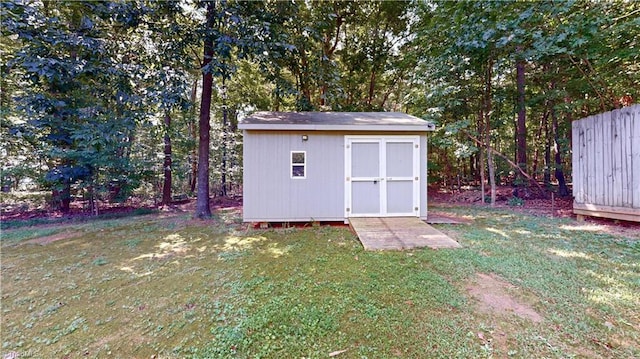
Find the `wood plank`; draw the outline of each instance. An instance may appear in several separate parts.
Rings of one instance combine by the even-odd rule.
[[[618,219],[634,220],[627,217],[636,215],[627,213],[624,209],[640,209],[640,104],[585,118],[572,123],[573,155],[572,153],[573,167],[574,205],[575,211],[591,211],[601,213],[603,217],[612,217],[605,214],[610,211],[626,217]],[[590,209],[578,208],[580,204],[597,206],[601,209]]]
[[[599,212],[618,212],[624,214],[632,215],[636,216],[640,216],[640,208],[619,207],[598,205],[592,204],[581,204],[573,203],[574,210],[590,211]]]
[[[585,187],[584,178],[585,166],[585,162],[584,155],[586,143],[583,121],[577,121],[578,141],[577,149],[578,153],[578,159],[576,169],[576,174],[575,176],[578,187],[576,190],[576,194],[575,198],[578,203],[585,203]]]
[[[616,219],[636,222],[640,222],[640,209],[635,209],[624,207],[601,206],[593,205],[585,205],[574,203],[574,208],[573,212],[577,215],[583,215],[597,217]]]
[[[618,117],[619,111],[611,111],[612,132],[611,135],[612,143],[611,147],[613,156],[612,157],[613,162],[612,171],[613,169],[612,193],[611,197],[612,201],[610,205],[616,207],[621,207],[622,203],[621,199],[622,193],[622,163],[623,159],[622,152],[622,145],[621,140],[624,135],[619,116]]]
[[[571,124],[572,130],[571,134],[572,134],[571,140],[572,146],[572,172],[571,170],[572,178],[572,188],[573,196],[576,201],[580,202],[579,197],[579,190],[580,186],[578,173],[580,172],[578,168],[579,162],[579,141],[580,137],[579,132],[579,121],[573,121]]]
[[[612,205],[611,195],[612,196],[612,185],[613,177],[612,162],[611,155],[612,157],[611,146],[611,116],[603,115],[603,140],[602,144],[603,150],[603,166],[602,170],[604,183],[603,190],[603,201],[599,204],[606,205]]]
[[[350,218],[349,221],[350,226],[357,235],[366,250],[397,250],[427,247],[434,249],[445,248],[460,248],[460,244],[443,233],[422,221],[416,217],[397,217],[377,218]]]
[[[626,207],[630,207],[632,203],[632,198],[631,189],[633,188],[631,180],[632,180],[632,165],[631,161],[632,157],[632,144],[631,140],[632,132],[632,119],[631,114],[628,108],[620,109],[621,121],[623,124],[623,130],[622,143],[623,149],[622,154],[623,158],[622,165],[623,165],[622,172],[622,206]]]
[[[586,179],[585,197],[585,203],[595,203],[595,172],[596,174],[594,151],[595,153],[594,132],[595,132],[593,126],[595,115],[587,119],[585,124],[586,126],[586,137],[587,145],[585,153],[586,163],[585,175]]]
[[[634,105],[630,110],[633,124],[631,128],[632,132],[631,138],[632,152],[632,158],[631,162],[632,174],[631,178],[632,208],[640,208],[640,105]]]
[[[583,136],[582,159],[581,166],[583,193],[582,203],[590,203],[588,183],[588,173],[589,169],[588,165],[589,161],[589,153],[588,140],[589,130],[588,132],[589,124],[589,117],[585,121],[581,121],[582,123]]]
[[[603,137],[602,130],[603,116],[598,115],[593,118],[592,124],[594,131],[594,152],[591,154],[594,158],[594,167],[595,169],[593,175],[594,184],[593,203],[603,204],[605,195],[605,183],[602,169],[603,167],[603,157],[602,153],[603,147]]]

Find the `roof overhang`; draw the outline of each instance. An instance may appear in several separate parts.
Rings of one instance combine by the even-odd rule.
[[[394,131],[422,132],[435,130],[435,124],[408,114],[393,112],[257,112],[239,122],[238,128],[245,130],[271,130],[288,131],[293,130],[316,131]]]

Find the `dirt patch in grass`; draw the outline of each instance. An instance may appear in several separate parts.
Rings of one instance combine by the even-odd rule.
[[[591,217],[582,222],[576,222],[562,226],[562,230],[600,233],[604,233],[616,236],[622,236],[635,239],[640,240],[640,222],[637,223],[633,222],[617,221],[609,219]]]
[[[478,310],[487,313],[502,315],[507,315],[512,314],[531,321],[538,323],[543,321],[543,317],[538,313],[529,305],[519,300],[508,292],[518,289],[513,285],[492,274],[477,273],[475,278],[466,287],[468,292],[478,303]]]
[[[511,334],[520,330],[519,326],[509,320],[515,316],[528,320],[535,324],[543,321],[543,317],[528,304],[516,297],[515,292],[518,288],[494,274],[476,273],[475,277],[467,282],[465,289],[476,302],[476,311],[488,316],[489,326],[475,334],[485,348],[494,348],[496,355],[505,357],[517,352],[511,349],[515,344]]]
[[[80,236],[80,233],[74,232],[63,232],[52,235],[43,237],[36,238],[23,242],[23,244],[30,244],[47,245],[54,242],[74,238]]]
[[[441,211],[434,211],[430,210],[428,216],[427,223],[459,224],[469,224],[473,223],[473,219],[450,213],[446,213]]]

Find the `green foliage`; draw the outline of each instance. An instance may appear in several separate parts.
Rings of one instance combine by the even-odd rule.
[[[525,61],[529,159],[552,148],[554,138],[562,155],[568,151],[571,120],[620,106],[623,94],[637,100],[640,56],[636,50],[640,36],[636,2],[417,2],[395,1],[353,2],[338,1],[282,2],[147,2],[143,1],[63,2],[11,0],[0,3],[2,18],[0,121],[2,162],[0,184],[9,189],[49,189],[57,202],[76,196],[122,202],[134,193],[157,198],[162,168],[164,135],[172,140],[172,171],[175,191],[190,193],[194,184],[197,136],[198,80],[203,71],[215,75],[212,110],[211,181],[221,183],[223,175],[238,188],[241,177],[241,140],[236,121],[256,110],[404,111],[438,124],[439,131],[431,138],[434,167],[442,171],[433,177],[451,178],[460,174],[467,163],[480,163],[479,151],[489,144],[510,159],[515,151],[513,117],[517,113],[514,68],[515,60]],[[204,70],[201,49],[203,38],[214,39],[215,55]],[[205,4],[212,4],[215,14],[209,29],[202,18]],[[496,157],[497,173],[507,179],[510,166]],[[164,116],[171,116],[171,125],[164,125]],[[552,117],[559,122],[551,129]]]
[[[569,138],[571,120],[610,110],[620,105],[619,98],[627,92],[635,99],[639,95],[633,83],[640,80],[637,65],[639,59],[637,51],[632,54],[627,49],[637,46],[638,31],[637,4],[603,2],[597,3],[575,2],[444,2],[420,3],[417,12],[419,20],[413,42],[419,57],[417,76],[420,80],[415,88],[412,103],[418,115],[436,121],[443,130],[442,136],[450,139],[432,142],[436,146],[449,150],[449,156],[437,161],[454,161],[468,157],[469,153],[464,148],[478,145],[471,136],[509,156],[515,152],[513,119],[517,110],[515,88],[515,60],[522,59],[526,64],[526,110],[530,128],[544,128],[541,118],[552,112],[559,120],[559,127],[553,130],[561,143]],[[551,132],[543,132],[537,136],[535,131],[529,131],[529,160],[549,147]],[[490,138],[482,136],[485,124],[478,114],[484,111],[489,117]],[[487,88],[487,74],[492,74],[489,80],[491,87]],[[559,153],[568,153],[564,144]],[[492,106],[486,109],[487,97]],[[621,34],[622,29],[627,29],[629,33]],[[617,63],[616,71],[610,63]]]
[[[109,263],[108,260],[103,257],[98,257],[92,261],[92,264],[95,266],[103,266]]]
[[[513,196],[515,197],[510,197],[507,202],[508,205],[513,207],[514,206],[523,206],[524,204],[524,199],[517,197]]]

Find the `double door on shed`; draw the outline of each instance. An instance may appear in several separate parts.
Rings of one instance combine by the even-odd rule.
[[[346,177],[345,198],[345,218],[352,217],[369,217],[420,216],[420,136],[345,136],[345,173]]]

